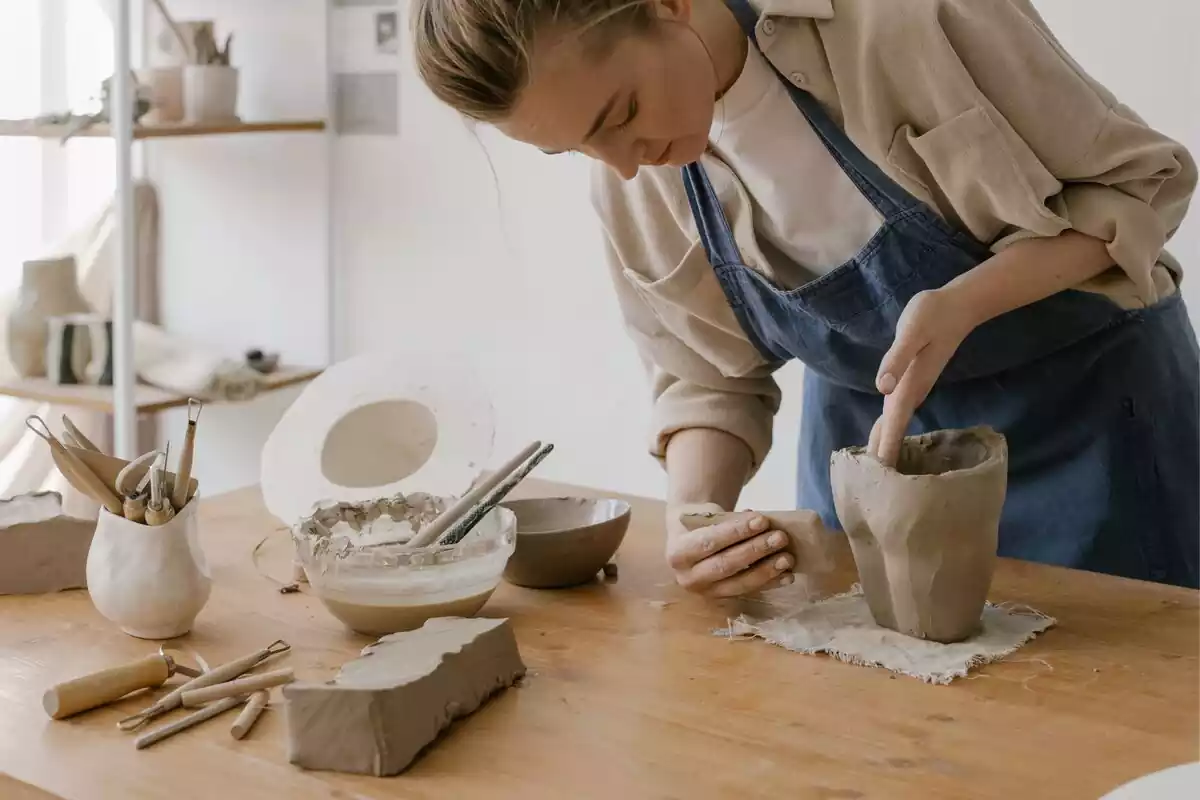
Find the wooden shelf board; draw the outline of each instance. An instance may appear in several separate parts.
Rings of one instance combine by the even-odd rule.
[[[134,137],[140,140],[148,139],[260,133],[290,133],[324,131],[326,124],[323,120],[291,120],[286,121],[237,122],[196,124],[180,123],[135,126]],[[0,120],[0,137],[62,138],[71,127],[63,124],[40,124],[33,120]],[[99,124],[74,135],[78,137],[95,138],[112,136],[108,124]]]
[[[54,404],[84,408],[105,413],[114,413],[113,392],[111,387],[97,386],[55,385],[44,379],[30,379],[14,378],[9,380],[0,380],[0,395]],[[187,406],[188,397],[140,383],[135,389],[137,410],[141,414],[154,413],[168,409]],[[261,394],[308,382],[318,376],[323,370],[318,368],[282,367],[266,376],[267,382],[260,392]]]

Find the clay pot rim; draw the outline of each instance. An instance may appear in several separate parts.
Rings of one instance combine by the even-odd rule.
[[[969,434],[979,439],[988,448],[988,456],[977,464],[967,467],[934,474],[908,474],[885,465],[875,457],[868,454],[866,446],[857,446],[833,452],[833,458],[843,455],[859,462],[866,461],[872,466],[882,470],[890,477],[913,480],[926,480],[934,478],[944,480],[968,477],[995,468],[997,464],[1003,464],[1007,459],[1007,440],[1003,435],[990,426],[982,425],[963,429],[942,430],[904,437],[904,443],[927,437],[950,433]]]
[[[517,519],[516,528],[516,538],[574,535],[597,528],[623,522],[627,525],[632,515],[632,505],[626,501],[618,498],[605,497],[557,496],[555,497],[527,498],[502,502],[500,506],[509,509]],[[532,508],[540,503],[571,501],[595,507],[605,504],[612,504],[613,514],[603,519],[572,526],[539,530],[523,530],[520,524],[518,509],[523,506]]]

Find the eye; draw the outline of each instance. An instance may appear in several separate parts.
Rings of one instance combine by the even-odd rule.
[[[633,122],[638,112],[638,107],[636,95],[631,95],[629,101],[626,118],[621,122],[615,126],[617,130],[623,129]]]

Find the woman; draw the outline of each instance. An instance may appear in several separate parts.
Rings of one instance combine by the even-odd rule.
[[[1180,267],[1163,248],[1184,217],[1198,178],[1186,149],[1150,128],[1071,61],[1027,0],[752,0],[417,0],[413,25],[419,74],[437,96],[463,114],[550,153],[581,152],[603,163],[593,189],[624,318],[654,375],[654,451],[669,472],[668,559],[683,587],[713,596],[731,596],[789,583],[795,565],[762,519],[687,533],[677,520],[684,508],[730,508],[769,449],[779,394],[770,372],[792,358],[806,364],[797,501],[836,526],[827,470],[832,450],[865,443],[885,463],[894,463],[905,433],[989,424],[1008,436],[1010,484],[1000,534],[1001,555],[1197,588],[1200,371],[1196,340],[1178,290]]]

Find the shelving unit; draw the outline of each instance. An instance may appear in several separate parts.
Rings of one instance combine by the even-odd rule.
[[[112,387],[88,386],[61,386],[44,379],[18,379],[0,382],[0,395],[78,407],[113,414],[115,456],[130,459],[137,456],[137,415],[185,406],[188,398],[136,382],[133,346],[133,322],[135,314],[136,246],[134,207],[133,148],[138,141],[189,137],[258,134],[302,134],[326,131],[326,121],[314,119],[240,121],[198,124],[189,123],[140,125],[125,117],[71,135],[83,138],[111,137],[115,140],[116,160],[115,216],[117,223],[117,266],[113,290],[113,341],[114,379]],[[132,108],[132,8],[141,9],[141,3],[124,0],[114,0],[114,71],[111,87],[113,108]],[[71,130],[71,124],[48,124],[34,120],[0,120],[0,136],[50,139],[61,138]],[[268,375],[264,393],[311,381],[323,370],[309,367],[286,367]]]

